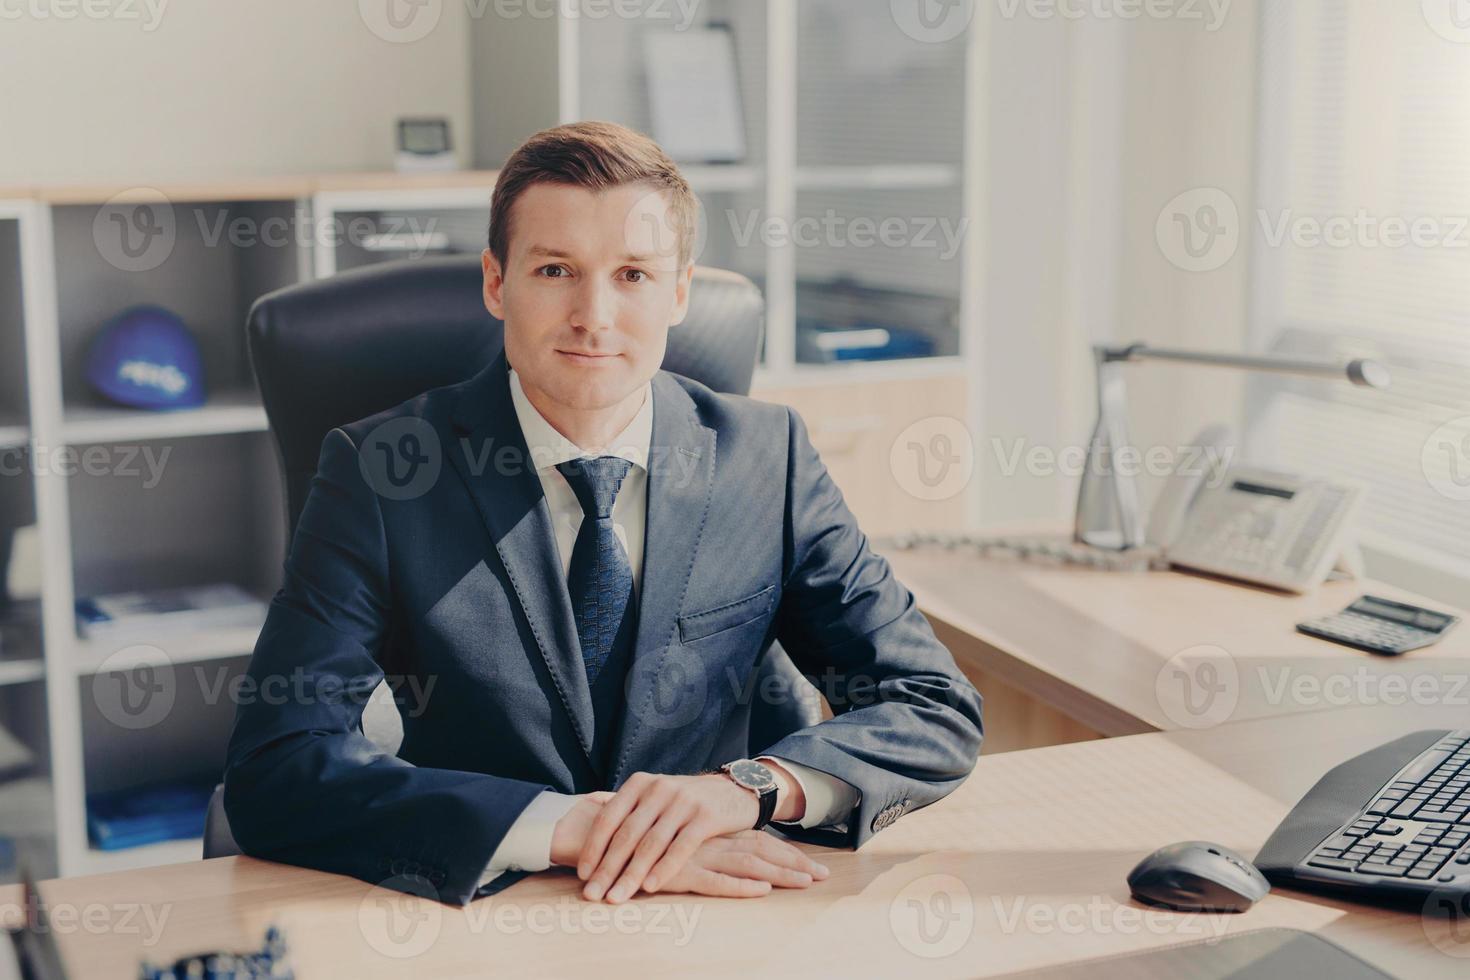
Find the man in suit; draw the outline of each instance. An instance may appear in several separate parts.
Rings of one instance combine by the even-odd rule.
[[[648,138],[611,123],[578,123],[537,133],[506,162],[492,199],[490,243],[483,256],[485,305],[506,324],[504,352],[479,375],[330,432],[249,672],[258,691],[291,676],[291,698],[242,702],[228,752],[224,806],[244,852],[418,890],[459,905],[553,865],[575,867],[589,899],[622,902],[642,890],[752,896],[825,878],[824,867],[761,827],[770,823],[794,840],[857,848],[904,813],[942,799],[970,774],[981,743],[980,697],[857,526],[794,413],[661,371],[668,332],[687,312],[697,203],[674,163]],[[800,696],[796,691],[751,690],[749,682],[775,640],[807,675],[821,677],[835,717],[788,735],[747,760],[751,698]],[[386,678],[399,702],[405,736],[395,756],[361,734],[364,695]]]

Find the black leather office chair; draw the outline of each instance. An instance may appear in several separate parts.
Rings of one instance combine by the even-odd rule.
[[[482,273],[478,255],[379,265],[277,290],[255,301],[246,325],[252,362],[285,475],[289,539],[306,500],[323,439],[333,428],[386,409],[427,390],[467,379],[497,357],[503,345],[503,323],[486,312],[481,296]],[[752,281],[736,273],[696,266],[687,317],[669,333],[664,369],[695,379],[718,392],[748,393],[763,330],[763,299]],[[784,697],[756,701],[751,707],[750,755],[756,754],[788,734],[821,721],[820,702],[814,697]],[[206,819],[204,857],[239,854],[224,815],[221,790],[216,790]],[[806,682],[783,649],[775,644],[763,661],[757,685],[780,683],[776,690],[799,691]],[[384,742],[366,725],[366,735]]]

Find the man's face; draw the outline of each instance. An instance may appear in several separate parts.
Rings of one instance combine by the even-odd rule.
[[[665,194],[646,184],[630,184],[598,192],[576,186],[542,183],[529,186],[515,202],[504,269],[488,249],[483,253],[484,299],[490,312],[505,323],[505,353],[528,391],[566,408],[585,411],[615,406],[638,390],[663,364],[668,329],[684,318],[693,263],[679,267],[673,220]]]

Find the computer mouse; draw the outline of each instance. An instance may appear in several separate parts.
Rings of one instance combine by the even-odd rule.
[[[1163,847],[1143,859],[1130,873],[1127,880],[1133,896],[1143,902],[1183,911],[1244,912],[1270,891],[1270,885],[1259,870],[1237,853],[1223,846],[1202,841],[1187,841]]]

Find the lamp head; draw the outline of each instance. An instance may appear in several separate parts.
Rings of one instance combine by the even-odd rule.
[[[1378,389],[1384,389],[1389,387],[1391,383],[1391,377],[1386,367],[1375,361],[1364,359],[1355,359],[1347,364],[1347,374],[1350,381],[1356,385]]]

